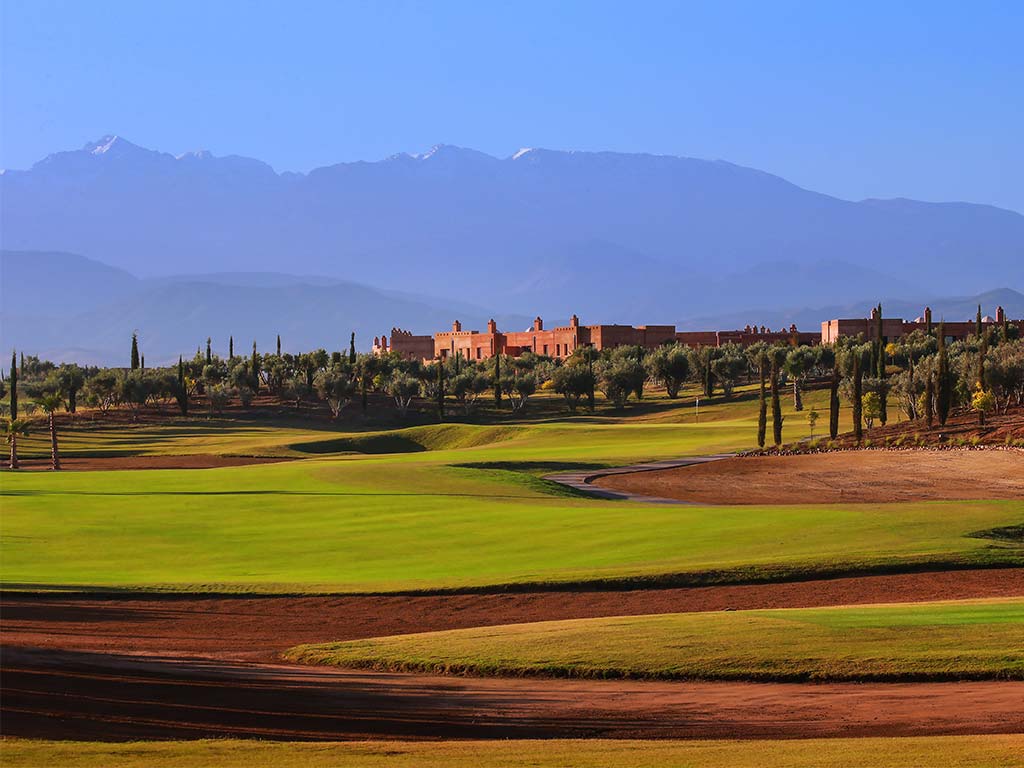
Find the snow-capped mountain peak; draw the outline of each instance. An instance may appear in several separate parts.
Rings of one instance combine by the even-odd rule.
[[[97,155],[107,153],[115,144],[120,138],[116,135],[106,135],[97,141],[85,145],[83,148],[91,154]]]

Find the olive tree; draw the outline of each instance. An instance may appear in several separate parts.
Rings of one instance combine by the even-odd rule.
[[[587,364],[567,363],[555,369],[551,379],[555,391],[563,396],[566,401],[570,413],[575,413],[581,399],[593,392],[596,383],[594,374],[589,369]]]
[[[682,385],[690,377],[690,358],[685,347],[677,343],[662,345],[648,354],[645,361],[650,377],[663,385],[669,398],[673,399],[677,398]]]
[[[418,379],[398,369],[390,378],[387,384],[387,392],[393,398],[400,413],[403,417],[407,415],[411,403],[420,390],[420,383]]]
[[[327,402],[333,418],[337,419],[344,408],[350,404],[357,390],[357,385],[352,368],[345,357],[345,362],[338,361],[330,367],[317,373],[314,379],[314,386],[318,396]]]

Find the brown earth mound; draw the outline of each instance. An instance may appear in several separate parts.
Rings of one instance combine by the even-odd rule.
[[[986,416],[985,424],[981,426],[977,412],[961,411],[951,414],[945,425],[939,425],[936,421],[930,429],[924,419],[910,420],[890,406],[889,413],[890,419],[887,425],[882,426],[876,421],[872,428],[864,430],[864,439],[869,440],[875,445],[898,443],[906,443],[910,445],[966,445],[975,444],[999,446],[1009,444],[1021,445],[1024,440],[1024,406],[1013,406],[1002,412],[991,413]],[[839,435],[836,443],[842,447],[857,447],[853,432]]]
[[[278,665],[216,664],[183,658],[139,657],[7,648],[4,655],[2,712],[4,736],[86,740],[186,739],[224,737],[299,740],[487,738],[779,738],[1011,733],[1024,731],[1024,683],[999,681],[956,683],[878,684],[829,684],[681,683],[458,678],[348,671]]]
[[[275,660],[278,652],[296,644],[336,641],[408,633],[551,620],[676,612],[792,607],[1018,596],[1024,595],[1024,567],[881,575],[784,583],[642,590],[400,596],[223,597],[188,595],[129,595],[93,596],[73,594],[4,593],[2,597],[0,634],[3,644],[76,651],[149,654],[177,654],[239,660]]]
[[[1024,726],[1024,683],[1004,682],[897,684],[790,684],[472,679],[350,671],[256,663],[293,644],[463,627],[564,618],[700,610],[1024,595],[1024,568],[875,576],[777,584],[617,592],[584,592],[406,597],[288,597],[110,596],[3,594],[1,714],[5,736],[90,740],[223,737],[332,740],[378,738],[722,738],[897,735],[1019,732]]]
[[[1024,453],[1013,450],[902,450],[898,451],[866,450],[797,455],[740,457],[679,468],[612,475],[596,479],[593,484],[616,491],[709,504],[875,503],[942,500],[1000,499],[1024,499]]]

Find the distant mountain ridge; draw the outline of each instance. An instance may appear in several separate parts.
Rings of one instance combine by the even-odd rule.
[[[236,353],[246,353],[254,340],[261,350],[271,349],[280,333],[286,350],[346,349],[351,331],[357,332],[357,349],[367,351],[374,336],[390,333],[393,325],[426,335],[445,330],[458,318],[466,329],[483,329],[491,316],[502,330],[522,330],[530,326],[532,315],[488,312],[467,302],[387,291],[327,277],[278,273],[219,273],[142,279],[94,260],[66,253],[0,251],[0,349],[14,348],[57,361],[115,365],[125,364],[126,340],[137,329],[144,354],[151,365],[165,364],[193,353],[211,335],[215,351],[226,355],[229,336],[234,336]],[[866,316],[878,299],[867,293],[866,298],[850,304],[804,309],[744,309],[712,316],[685,316],[678,321],[679,330],[732,330],[748,324],[780,328],[795,323],[800,330],[816,332],[824,319]],[[1024,318],[1024,293],[1002,288],[973,296],[948,298],[882,299],[884,316],[913,319],[930,303],[935,319],[962,320],[973,318],[978,303],[988,315],[1000,304],[1012,319]],[[548,326],[567,322],[571,309],[545,315]],[[626,322],[640,325],[645,317],[645,307],[637,306]],[[579,318],[584,324],[609,322],[602,312]],[[800,279],[814,280],[813,269]],[[793,272],[788,267],[778,266],[774,271]]]
[[[978,293],[995,284],[1024,288],[1024,215],[984,205],[888,200],[846,201],[800,188],[777,176],[725,162],[656,155],[526,149],[504,158],[442,144],[423,154],[398,154],[381,161],[336,164],[303,174],[278,172],[259,160],[199,152],[171,156],[110,135],[79,150],[54,153],[25,171],[10,170],[0,175],[0,227],[4,249],[79,252],[140,276],[212,272],[295,272],[325,275],[382,290],[449,297],[480,306],[559,316],[569,310],[609,322],[679,322],[688,317],[717,315],[733,307],[836,306],[876,294],[919,296]]]
[[[943,320],[953,322],[974,321],[979,305],[984,315],[995,316],[997,307],[1001,306],[1009,319],[1024,320],[1024,293],[1008,288],[1002,288],[968,296],[936,297],[908,300],[904,298],[882,298],[883,316],[911,321],[921,316],[926,306],[931,308],[935,323]],[[772,309],[753,309],[742,312],[729,312],[714,316],[696,317],[683,322],[683,327],[688,330],[715,328],[739,328],[755,322],[775,328],[787,327],[795,323],[800,330],[817,331],[824,320],[842,318],[860,318],[869,316],[871,309],[880,299],[865,299],[848,304],[784,310]]]
[[[323,347],[333,350],[348,349],[350,332],[356,332],[358,350],[368,351],[373,337],[390,333],[393,326],[440,331],[459,318],[469,327],[483,328],[491,315],[472,305],[404,296],[341,280],[280,274],[193,275],[143,279],[87,258],[64,253],[0,251],[0,349],[16,348],[49,359],[113,365],[125,364],[126,339],[137,329],[142,350],[152,366],[175,361],[180,353],[189,356],[211,335],[215,350],[226,356],[229,336],[234,336],[236,353],[245,353],[255,340],[260,350],[272,349],[279,333],[287,350],[297,351]],[[530,323],[526,316],[499,314],[494,317],[503,327],[524,328]]]

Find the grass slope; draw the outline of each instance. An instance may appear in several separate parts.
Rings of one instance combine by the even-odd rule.
[[[701,583],[928,566],[1024,563],[1024,551],[1018,542],[969,537],[971,532],[1021,524],[1023,507],[1015,501],[892,505],[720,507],[655,507],[582,498],[553,487],[538,476],[564,467],[614,465],[656,458],[717,452],[748,447],[754,433],[756,402],[741,400],[709,406],[695,425],[690,409],[663,405],[629,415],[493,425],[455,424],[417,427],[385,433],[345,433],[216,423],[106,435],[83,429],[82,445],[94,452],[193,453],[286,451],[331,439],[346,450],[363,447],[368,451],[279,464],[200,470],[0,473],[0,551],[5,585],[279,592],[397,591],[633,579]],[[389,440],[397,454],[373,453]]]
[[[6,768],[58,765],[68,768],[181,768],[213,764],[222,768],[368,768],[509,768],[528,765],[538,768],[582,768],[587,765],[614,768],[796,768],[807,765],[819,768],[913,768],[940,764],[946,768],[1009,768],[1020,765],[1020,756],[1024,751],[1024,735],[987,735],[981,736],[725,741],[619,741],[597,740],[414,742],[290,743],[229,740],[174,742],[145,742],[122,744],[32,741],[8,739],[0,742]]]
[[[288,660],[362,668],[428,672],[579,677],[781,681],[885,681],[931,679],[1024,679],[1024,599],[1013,599],[827,608],[652,615],[535,623],[406,635],[340,643],[298,646],[286,654]]]

